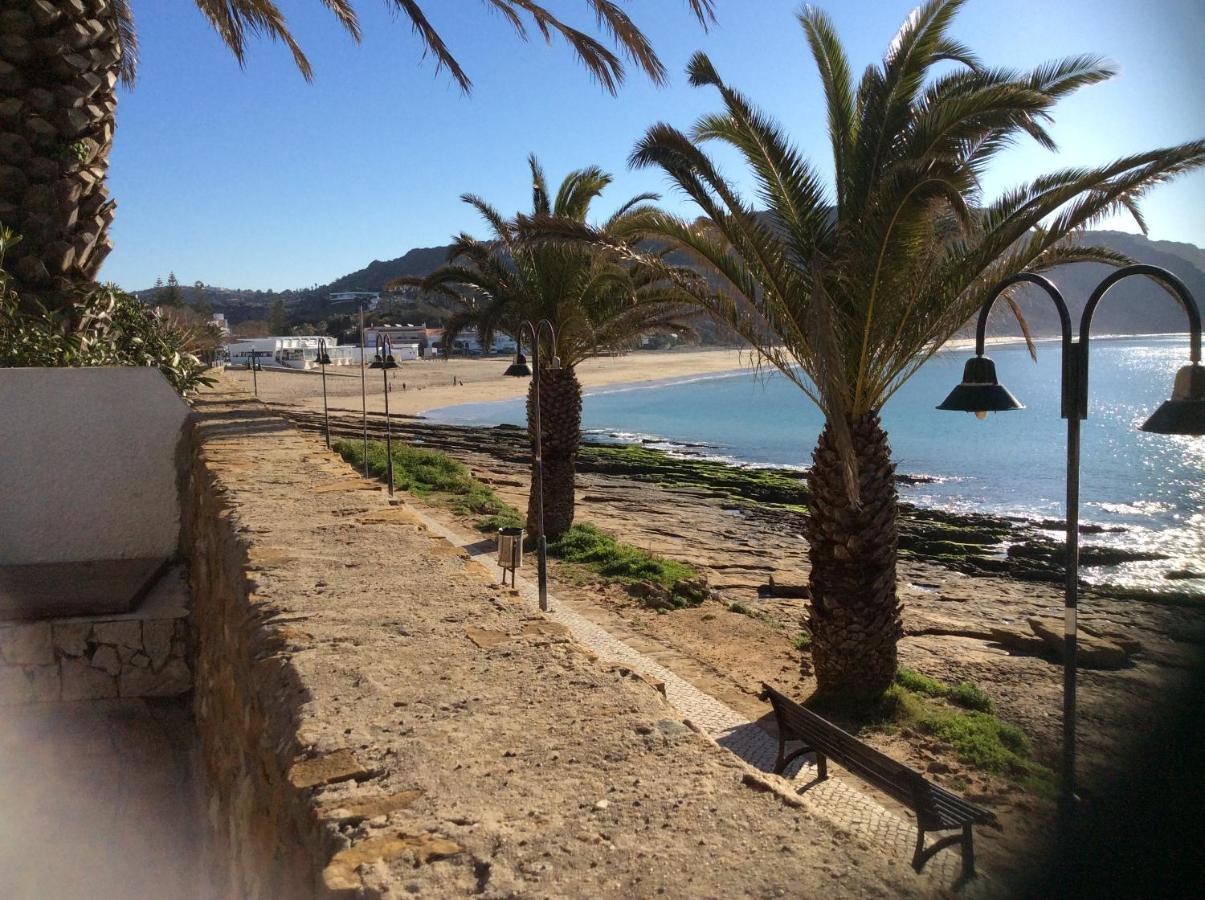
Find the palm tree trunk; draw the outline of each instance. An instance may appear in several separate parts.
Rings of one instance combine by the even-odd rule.
[[[572,367],[556,370],[542,369],[540,375],[540,396],[543,468],[544,532],[549,541],[558,538],[573,525],[575,506],[575,463],[580,441],[581,403],[581,386]],[[533,538],[539,535],[535,470],[533,459],[533,487],[530,495],[527,520],[529,533]],[[533,378],[527,400],[528,429],[534,443],[535,431],[535,382]]]
[[[106,0],[39,0],[25,4],[7,4],[0,43],[0,222],[24,237],[7,258],[14,288],[27,308],[37,301],[60,308],[69,302],[71,287],[92,282],[112,245],[107,234],[116,204],[107,198],[105,181],[114,128],[115,92],[121,55],[113,6]]]
[[[903,630],[896,590],[897,535],[897,496],[888,438],[875,413],[869,413],[850,422],[853,449],[857,459],[860,505],[851,505],[841,462],[830,427],[826,425],[813,454],[813,464],[807,476],[810,510],[806,532],[811,563],[809,625],[812,636],[812,659],[821,700],[858,706],[877,700],[893,681],[897,663],[897,643]]]

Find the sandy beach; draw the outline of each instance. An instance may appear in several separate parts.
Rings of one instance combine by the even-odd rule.
[[[449,405],[498,401],[524,396],[530,380],[502,375],[511,360],[507,355],[486,357],[404,361],[390,373],[390,414],[414,416]],[[680,351],[636,351],[619,356],[590,359],[576,369],[584,388],[753,369],[753,356],[747,351],[716,349]],[[265,401],[287,407],[322,411],[321,379],[318,372],[283,371],[267,369],[257,374],[259,396]],[[361,385],[358,367],[327,369],[327,392],[331,410],[360,410]],[[383,380],[380,370],[368,370],[368,410],[384,411]],[[228,370],[225,376],[250,389],[253,377],[248,370]]]

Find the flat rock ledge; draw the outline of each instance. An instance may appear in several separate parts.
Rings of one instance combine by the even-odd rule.
[[[793,803],[729,753],[687,728],[653,685],[602,663],[443,539],[434,536],[402,505],[248,396],[220,384],[195,400],[193,457],[186,492],[183,546],[191,567],[196,655],[195,705],[206,806],[204,853],[217,897],[442,896],[721,897],[932,895],[933,884],[914,875],[908,864]]]

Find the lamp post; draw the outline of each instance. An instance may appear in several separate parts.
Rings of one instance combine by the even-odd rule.
[[[984,354],[987,319],[993,304],[1006,289],[1023,282],[1041,287],[1055,304],[1059,314],[1062,336],[1061,415],[1067,420],[1066,559],[1063,665],[1064,673],[1060,813],[1065,824],[1069,822],[1075,801],[1075,743],[1079,524],[1080,423],[1088,414],[1089,335],[1092,317],[1101,299],[1118,281],[1140,274],[1158,281],[1175,295],[1187,313],[1190,329],[1190,364],[1181,368],[1176,377],[1171,400],[1165,401],[1141,427],[1142,431],[1164,434],[1205,435],[1205,368],[1201,364],[1201,320],[1199,308],[1183,283],[1167,270],[1149,265],[1131,265],[1114,271],[1095,288],[1082,312],[1078,340],[1073,338],[1070,312],[1058,288],[1048,279],[1032,273],[1021,273],[998,283],[980,310],[976,331],[976,356],[966,363],[962,381],[937,409],[971,412],[981,419],[989,412],[1024,408],[997,380],[994,362]]]
[[[324,423],[325,439],[327,450],[331,448],[326,376],[325,369],[331,362],[327,349],[325,339],[318,339],[317,361],[321,368],[324,410]]]
[[[542,441],[540,392],[540,335],[543,328],[547,327],[552,355],[548,369],[559,370],[561,362],[556,354],[557,339],[554,326],[546,318],[534,323],[522,320],[516,332],[516,359],[503,374],[514,377],[526,377],[534,375],[535,402],[534,407],[535,454],[534,458],[535,468],[533,488],[537,498],[537,549],[539,606],[542,611],[548,611],[547,584],[547,545],[544,530]],[[521,341],[525,329],[531,336],[533,368],[529,368],[521,351]]]
[[[363,473],[365,478],[369,476],[368,459],[368,424],[366,406],[366,386],[365,349],[364,301],[361,299],[345,298],[338,301],[332,301],[331,306],[346,302],[356,302],[358,306],[359,320],[360,361],[362,396],[363,461]]]
[[[257,371],[261,368],[257,360],[259,353],[259,351],[253,348],[250,352],[251,358],[250,366],[253,374],[253,392],[255,397],[258,398]]]
[[[388,337],[378,335],[376,341],[376,350],[371,368],[382,370],[384,386],[384,409],[386,422],[387,444],[386,464],[388,492],[391,497],[394,493],[393,463],[392,456],[391,425],[388,396],[389,392],[388,370],[398,366],[392,351],[391,343]]]

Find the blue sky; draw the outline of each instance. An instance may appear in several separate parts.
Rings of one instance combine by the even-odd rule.
[[[472,211],[457,200],[462,192],[478,192],[507,213],[530,207],[525,155],[534,150],[555,182],[571,169],[595,163],[617,176],[598,207],[603,213],[640,190],[662,191],[669,208],[695,213],[654,171],[629,171],[625,163],[636,139],[657,120],[687,128],[700,113],[719,108],[714,90],[689,88],[682,72],[692,51],[705,49],[723,77],[775,116],[814,163],[829,170],[821,95],[792,0],[717,0],[718,24],[706,35],[689,15],[684,0],[635,0],[627,8],[650,37],[670,72],[671,84],[659,89],[634,70],[617,98],[599,88],[562,44],[523,43],[478,0],[426,0],[425,9],[476,84],[465,97],[445,73],[438,74],[405,23],[389,15],[382,0],[359,0],[365,40],[354,45],[317,0],[281,3],[315,68],[315,83],[305,84],[282,46],[255,41],[242,70],[189,1],[133,0],[143,49],[138,85],[120,96],[109,189],[120,204],[113,234],[117,246],[100,276],[135,290],[174,270],[181,282],[268,289],[305,288],[416,247],[444,244],[455,231],[483,232]],[[1027,144],[1010,151],[988,178],[993,192],[1061,166],[1100,163],[1125,154],[1201,137],[1205,130],[1205,59],[1198,49],[1205,27],[1205,5],[1196,0],[971,0],[953,30],[990,64],[1028,67],[1054,57],[1094,51],[1117,63],[1121,74],[1062,103],[1054,129],[1058,155]],[[914,3],[909,0],[832,0],[824,5],[836,22],[856,70],[878,59]],[[1205,172],[1159,187],[1145,202],[1152,237],[1205,245]],[[552,4],[566,20],[584,27],[591,23],[576,1]],[[747,182],[736,157],[718,152],[723,171],[740,185]],[[1135,231],[1127,220],[1111,225]]]

